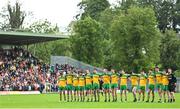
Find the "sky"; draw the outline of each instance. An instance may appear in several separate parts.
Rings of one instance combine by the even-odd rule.
[[[32,15],[25,19],[25,25],[31,24],[33,22],[40,20],[46,19],[51,22],[53,23],[51,24],[56,24],[60,27],[60,31],[65,31],[67,26],[68,26],[70,22],[74,20],[74,16],[76,16],[79,12],[79,7],[77,7],[77,4],[82,0],[18,0],[22,5],[23,10],[24,10],[27,12],[31,12],[32,14]],[[2,11],[2,8],[8,5],[8,1],[13,5],[14,4],[16,0],[5,0],[0,0],[0,11]],[[113,4],[118,0],[109,0],[110,3]]]

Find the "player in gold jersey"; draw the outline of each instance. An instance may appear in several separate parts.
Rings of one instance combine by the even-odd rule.
[[[140,101],[141,97],[141,93],[143,97],[142,101],[144,101],[145,97],[146,86],[147,80],[147,76],[144,71],[145,70],[142,70],[140,75],[139,76],[139,88],[138,86],[139,90],[139,96],[138,101]]]
[[[110,73],[109,75],[107,71],[105,68],[104,73],[102,76],[103,82],[103,86],[105,97],[105,102],[107,102],[107,93],[108,95],[108,100],[110,103]]]
[[[86,86],[84,87],[86,87],[87,101],[88,103],[89,101],[90,98],[89,98],[91,95],[91,103],[93,100],[92,87],[92,77],[89,71],[90,70],[86,70],[86,74],[85,78]]]
[[[138,74],[132,73],[130,79],[131,79],[132,91],[134,99],[133,102],[136,102],[137,100],[136,95],[137,91],[138,81],[139,77]]]
[[[111,71],[112,72],[111,77],[111,86],[112,94],[113,102],[116,102],[117,100],[117,92],[118,84],[119,76],[115,71],[113,68]]]
[[[78,79],[77,75],[73,75],[73,85],[74,97],[74,101],[77,101],[75,100],[79,101],[79,85],[78,87],[79,81],[79,77]]]
[[[155,82],[155,75],[150,68],[148,76],[148,84],[149,82],[148,86],[149,84],[148,89],[149,87],[148,93],[148,97],[146,102],[149,102],[150,97],[150,93],[152,93],[152,101],[150,102],[154,102],[154,96]]]
[[[157,65],[155,68],[155,72],[154,73],[156,77],[156,87],[158,91],[159,99],[159,101],[157,102],[161,103],[162,101],[161,102],[162,96],[162,73],[163,72],[159,71],[159,67]]]
[[[125,101],[127,101],[127,82],[129,75],[127,74],[122,70],[121,74],[120,75],[120,90],[121,90],[120,94],[121,98],[121,102],[123,102],[122,95],[124,91],[125,97]]]
[[[60,99],[61,102],[62,100],[62,92],[64,96],[64,101],[66,101],[65,91],[66,87],[66,80],[62,73],[61,72],[58,78],[58,83],[57,81],[59,91]]]
[[[68,73],[66,76],[66,82],[67,86],[66,84],[67,96],[67,102],[69,102],[69,94],[71,97],[71,101],[73,101],[73,97],[72,93],[73,87],[73,76],[71,71],[66,72]]]
[[[169,96],[168,87],[169,82],[168,77],[168,72],[163,72],[162,81],[163,88],[162,86],[163,93],[164,101],[165,103],[166,101],[166,94],[168,96],[168,100],[169,100]]]
[[[85,98],[85,92],[84,94],[85,86],[85,79],[83,75],[83,72],[81,70],[79,73],[79,84],[80,96],[81,102],[84,102]]]
[[[100,76],[95,69],[93,72],[93,77],[92,75],[93,81],[93,88],[94,92],[93,90],[94,98],[95,99],[94,102],[99,102],[100,100],[99,90],[100,86],[99,88],[99,82]]]

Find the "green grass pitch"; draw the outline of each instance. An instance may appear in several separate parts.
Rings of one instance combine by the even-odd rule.
[[[49,94],[31,95],[10,95],[0,96],[0,108],[180,108],[180,93],[176,93],[176,102],[174,103],[157,103],[158,99],[158,97],[156,94],[156,98],[154,103],[137,102],[135,103],[132,102],[133,98],[132,97],[132,93],[129,93],[128,96],[128,101],[123,103],[118,99],[118,102],[104,102],[104,97],[101,97],[101,101],[99,102],[59,102],[59,95],[57,94]],[[118,95],[118,98],[119,98],[120,95]]]

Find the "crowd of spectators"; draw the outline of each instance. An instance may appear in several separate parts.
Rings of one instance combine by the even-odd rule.
[[[41,62],[30,53],[24,49],[15,47],[16,48],[8,49],[0,49],[0,91],[34,91],[38,90],[41,92],[44,90],[46,82],[47,83],[51,85],[48,88],[52,91],[57,91],[57,87],[56,85],[57,79],[57,75],[59,71],[64,72],[74,69],[72,66],[66,65],[60,65],[56,64],[55,66],[51,66],[47,64],[45,64]]]

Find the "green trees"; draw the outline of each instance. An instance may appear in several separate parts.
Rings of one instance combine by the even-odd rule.
[[[180,69],[180,63],[178,62],[180,59],[180,46],[179,42],[180,38],[175,34],[179,32],[180,18],[180,0],[121,0],[117,6],[113,7],[109,4],[108,0],[83,0],[79,3],[80,11],[81,11],[76,20],[72,22],[69,28],[71,35],[70,39],[57,41],[46,43],[31,45],[30,50],[38,57],[48,63],[51,55],[62,55],[74,57],[76,59],[92,65],[106,68],[110,68],[132,70],[136,72],[143,68],[147,69],[150,68],[156,64],[161,64],[163,68],[170,67],[174,69]],[[7,23],[0,25],[3,30],[13,30],[21,28],[25,17],[26,17],[26,13],[21,10],[21,5],[17,4],[16,3],[15,7],[8,6],[6,14],[2,14],[7,18],[7,14],[10,18]],[[59,29],[57,25],[52,25],[49,21],[45,20],[46,21],[39,21],[34,23],[24,30],[27,31],[37,33],[45,33],[50,34],[59,33]],[[170,29],[174,31],[166,31]]]
[[[101,25],[101,24],[89,17],[87,17],[83,20],[78,20],[74,26],[74,35],[71,36],[72,47],[72,51],[73,55],[76,59],[87,63],[90,64],[99,66],[103,64],[103,50],[102,52],[103,44],[103,38],[105,37],[105,33]]]
[[[180,57],[180,37],[178,36],[177,35],[174,31],[170,30],[171,31],[166,31],[162,39],[160,49],[161,53],[160,58],[162,64],[164,68],[170,67],[174,69],[175,70],[180,69],[180,61],[179,63]]]
[[[155,26],[156,26],[156,19],[154,15],[153,9],[147,8],[131,7],[131,8],[127,10],[127,14],[117,15],[117,17],[114,21],[111,28],[112,38],[114,42],[114,54],[116,54],[116,59],[118,60],[119,68],[123,68],[131,70],[133,70],[136,72],[140,70],[140,68],[145,68],[149,66],[149,64],[158,62],[159,58],[159,46],[160,34]]]

